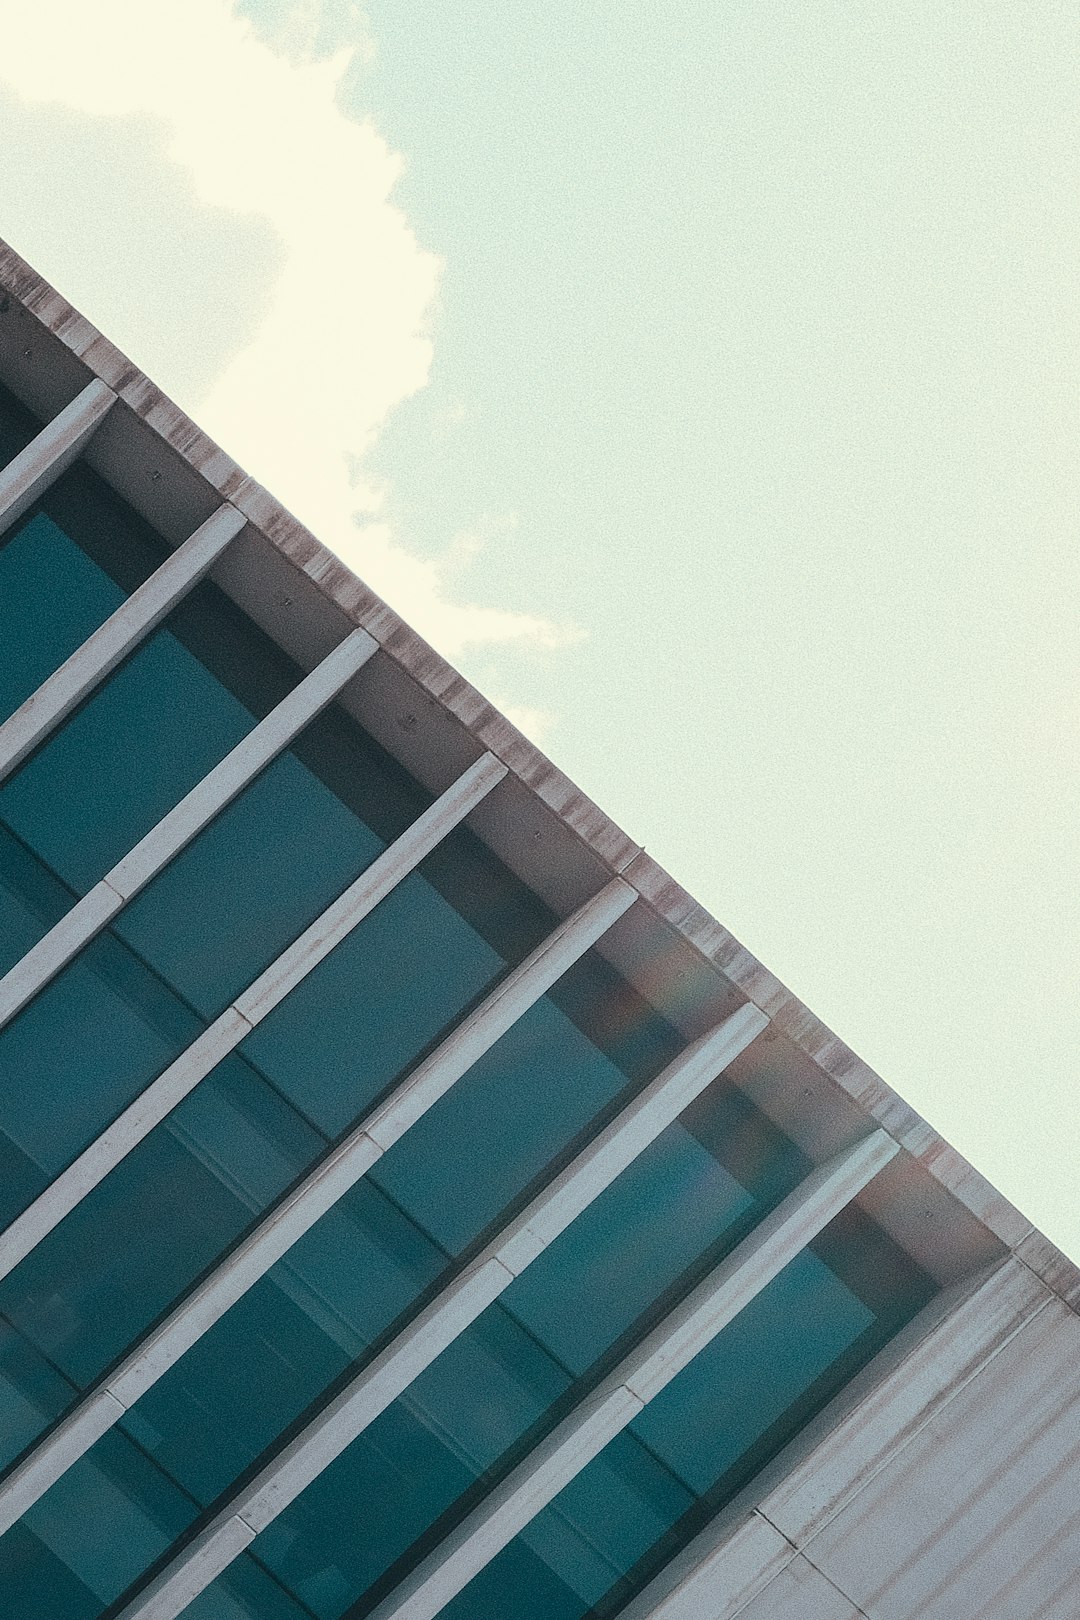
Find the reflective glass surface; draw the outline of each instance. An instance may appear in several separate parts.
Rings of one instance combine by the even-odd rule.
[[[212,1507],[365,1365],[681,1046],[670,1024],[590,951],[0,1541],[4,1620],[95,1620],[138,1586]],[[554,918],[462,827],[361,924],[0,1284],[0,1470],[29,1449],[549,932]],[[801,1179],[808,1164],[743,1094],[720,1078],[191,1605],[192,1620],[360,1620]],[[25,1206],[422,811],[429,798],[339,709],[331,705],[0,1036],[0,1222]],[[612,1615],[754,1475],[931,1294],[929,1282],[859,1210],[848,1210],[773,1282],[447,1609],[453,1620],[574,1620]],[[0,970],[2,974],[296,682],[297,670],[205,582],[0,789]],[[0,542],[0,718],[16,706],[162,561],[166,548],[83,468],[74,466]],[[0,463],[36,426],[0,393]]]
[[[528,1268],[258,1541],[259,1558],[320,1617],[337,1616],[360,1597],[372,1605],[393,1581],[397,1563],[447,1516],[460,1516],[489,1470],[504,1471],[600,1379],[629,1343],[635,1342],[797,1181],[805,1166],[801,1156],[735,1088],[719,1082],[675,1123]]]
[[[123,1434],[192,1500],[208,1504],[314,1400],[324,1395],[448,1267],[491,1217],[491,1192],[462,1194],[442,1170],[432,1182],[431,1146],[420,1137],[416,1163],[405,1152],[415,1129],[360,1183],[141,1400],[122,1423]],[[66,1252],[63,1273],[47,1242],[7,1281],[18,1281],[18,1299],[0,1286],[5,1313],[23,1329],[19,1355],[30,1340],[71,1382],[84,1384],[134,1331],[134,1311],[148,1315],[176,1285],[176,1233],[186,1234],[178,1265],[205,1264],[199,1238],[213,1227],[226,1242],[246,1212],[270,1201],[296,1158],[283,1151],[280,1121],[273,1156],[264,1140],[227,1140],[221,1107],[223,1064],[148,1142],[142,1183],[119,1195],[120,1170],[102,1186],[99,1217]],[[602,1105],[660,1069],[677,1044],[671,1030],[596,956],[589,956],[546,1002],[517,1042],[502,1042],[440,1101],[445,1137],[457,1139],[482,1105],[498,1125],[500,1148],[518,1173],[499,1180],[504,1192],[521,1194],[540,1156],[559,1152]],[[453,1371],[452,1389],[502,1361],[507,1393],[518,1383],[514,1356],[529,1355],[545,1402],[571,1382],[507,1312],[498,1312],[460,1343],[466,1372]],[[710,1159],[716,1173],[714,1225],[730,1225],[754,1202]],[[71,1305],[62,1328],[44,1345],[53,1320],[35,1318],[46,1277]],[[202,1180],[177,1169],[181,1118],[186,1139],[202,1142]],[[520,1399],[482,1441],[489,1451],[534,1409]],[[239,1078],[249,1065],[235,1056],[231,1128],[251,1112],[251,1097]],[[586,1247],[568,1247],[565,1269],[582,1294],[591,1288]],[[362,1078],[371,1053],[361,1010],[356,1013],[351,1068]],[[233,1192],[243,1173],[245,1200],[225,1206],[222,1187],[209,1186],[207,1168],[220,1175],[227,1165]],[[415,963],[401,985],[411,999],[407,1027],[414,1027],[424,981]],[[609,1229],[641,1216],[641,1194],[628,1186],[623,1213],[606,1212]],[[314,1012],[291,999],[282,1004],[282,1033]],[[612,1295],[600,1335],[618,1331],[627,1307]],[[289,1076],[284,1054],[304,1050],[295,1026],[292,1042],[278,1042],[280,1082]],[[458,937],[454,954],[436,950],[440,995],[452,954],[469,961]],[[147,1222],[146,1205],[158,1187],[177,1190]],[[97,1447],[86,1457],[86,1490],[97,1489]],[[388,951],[367,949],[357,961],[381,963],[383,980]],[[109,1238],[118,1260],[90,1262]],[[452,1192],[462,1207],[450,1222],[443,1205]],[[304,1153],[304,1141],[292,1134],[287,1151]],[[645,1178],[650,1185],[666,1168],[658,1161]],[[465,1167],[481,1168],[475,1147]],[[83,1211],[62,1224],[74,1231]],[[375,1096],[382,1073],[368,1080]]]
[[[0,1312],[22,1335],[22,1356],[31,1346],[77,1388],[84,1388],[250,1226],[394,1077],[506,969],[502,950],[523,955],[549,923],[527,896],[519,896],[517,926],[510,930],[506,904],[496,905],[498,950],[441,893],[449,865],[475,901],[492,860],[463,828],[442,849],[439,860],[402,883],[311,975],[240,1048],[213,1071],[0,1285]],[[77,974],[100,977],[110,964],[118,976],[135,963],[139,990],[155,992],[154,1008],[131,1010],[135,992],[126,983],[128,1024],[102,1019],[92,1004],[84,1022],[72,1022],[71,1057],[50,1126],[34,1095],[19,1121],[21,1139],[50,1172],[107,1119],[106,1073],[133,1091],[133,1075],[148,1077],[161,1065],[165,1036],[178,1051],[201,1026],[193,1013],[115,939],[106,934],[62,977],[66,997]],[[88,1067],[83,1029],[99,1034],[102,1059]],[[109,1068],[108,1056],[126,1029],[124,1065]],[[48,990],[29,1011],[48,1018]],[[24,1050],[28,1068],[36,1051],[32,1026]],[[60,1072],[55,1042],[48,1073]],[[24,1014],[7,1033],[19,1032],[30,1022]],[[95,954],[118,959],[97,964]]]
[[[124,910],[114,926],[53,981],[0,1035],[0,1165],[11,1170],[0,1188],[0,1218],[11,1219],[406,826],[428,801],[342,713],[332,706]],[[204,583],[0,790],[0,971],[9,967],[68,910],[74,901],[292,688],[300,673],[212,587]],[[112,576],[75,548],[104,579]]]
[[[858,1208],[848,1209],[729,1325],[645,1409],[444,1611],[449,1620],[500,1620],[509,1613],[530,1620],[572,1620],[615,1615],[825,1404],[932,1295],[933,1285]]]
[[[459,1155],[451,1172],[434,1165],[426,1141],[416,1125],[355,1188],[141,1400],[125,1425],[194,1495],[209,1501],[320,1396],[447,1272],[485,1224],[493,1194],[465,1184],[486,1179],[476,1145]],[[559,1007],[538,1007],[537,1028],[559,1044],[543,1048],[535,1038],[524,1047],[505,1039],[431,1111],[436,1139],[454,1144],[481,1107],[496,1128],[509,1171],[496,1181],[507,1201],[520,1193],[530,1177],[539,1141],[548,1158],[579,1129],[580,1112],[606,1097],[590,1074],[604,1074],[608,1091],[625,1088],[628,1078]],[[599,959],[589,958],[577,971],[593,981],[594,1033],[614,977]],[[672,1037],[660,1025],[641,1045],[637,1060],[655,1066]],[[559,1086],[534,1084],[542,1057]],[[451,1221],[444,1210],[450,1198],[459,1206]],[[579,1015],[584,993],[579,984],[575,991]],[[577,1113],[566,1097],[577,1089]]]
[[[77,463],[62,474],[24,515],[0,535],[0,644],[5,652],[0,664],[0,720],[8,716],[78,647],[167,556],[169,548],[85,467]],[[4,391],[0,391],[0,465],[32,438],[38,427]]]

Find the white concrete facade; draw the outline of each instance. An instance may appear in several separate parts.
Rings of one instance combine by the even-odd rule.
[[[418,1565],[375,1611],[379,1620],[431,1619],[850,1200],[855,1198],[941,1283],[942,1295],[619,1613],[634,1620],[1079,1620],[1080,1603],[1080,1272],[586,798],[24,264],[0,244],[0,379],[44,422],[40,434],[0,474],[0,522],[11,525],[80,453],[176,547],[171,558],[0,729],[0,779],[19,765],[198,580],[209,574],[311,674],[0,981],[0,1026],[18,1011],[331,700],[340,701],[433,792],[436,802],[0,1235],[0,1277],[17,1265],[463,817],[563,919],[548,939],[508,976],[24,1457],[0,1481],[0,1534],[67,1471],[589,948],[644,985],[660,945],[693,981],[681,1055],[573,1159],[409,1325],[123,1606],[123,1620],[173,1620],[713,1079],[762,1039],[807,1086],[770,1086],[754,1099],[802,1144],[818,1168]],[[165,471],[140,495],[124,468],[152,453]],[[289,580],[288,610],[275,606],[264,580]],[[386,694],[418,720],[394,731]]]

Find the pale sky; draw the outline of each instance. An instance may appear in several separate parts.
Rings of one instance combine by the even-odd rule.
[[[545,5],[327,0],[38,0],[5,14],[0,67],[0,232],[546,748],[559,764],[1064,1249],[1079,1259],[1078,1128],[1080,465],[1080,14],[1072,0],[798,0],[551,0]]]

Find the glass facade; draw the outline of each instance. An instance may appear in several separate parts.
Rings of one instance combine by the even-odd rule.
[[[112,1615],[256,1469],[265,1466],[684,1046],[664,1006],[645,1001],[594,948],[582,956],[0,1539],[0,1610],[7,1620],[93,1620]],[[24,1459],[238,1243],[549,934],[558,919],[464,826],[456,828],[0,1282],[0,1473]],[[370,1612],[813,1168],[740,1089],[720,1075],[185,1611],[198,1620],[355,1620]],[[20,1214],[426,808],[431,798],[342,708],[331,704],[0,1033],[0,1225]],[[613,1615],[930,1299],[931,1283],[878,1226],[852,1206],[805,1248],[445,1610],[452,1620],[569,1620]],[[292,688],[300,673],[210,582],[203,582],[0,788],[0,972],[6,971]],[[13,711],[164,558],[167,548],[90,471],[76,464],[0,540],[0,718]],[[0,463],[30,440],[36,425],[0,392]]]

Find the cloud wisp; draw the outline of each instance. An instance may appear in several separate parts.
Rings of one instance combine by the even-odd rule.
[[[402,545],[383,514],[381,490],[363,473],[364,458],[393,408],[426,384],[432,356],[432,322],[440,269],[437,257],[421,246],[392,194],[403,164],[370,122],[349,119],[337,104],[340,83],[362,41],[327,55],[296,47],[311,38],[310,6],[294,5],[296,28],[284,27],[275,50],[224,0],[188,0],[184,7],[148,6],[144,0],[43,0],[6,20],[0,87],[14,92],[13,108],[32,111],[38,150],[54,135],[73,183],[92,195],[101,188],[100,153],[93,138],[71,143],[72,114],[114,130],[118,119],[162,129],[161,161],[182,171],[194,209],[213,210],[241,232],[251,223],[250,283],[261,314],[253,331],[248,309],[244,336],[209,383],[194,392],[181,366],[154,377],[258,479],[449,657],[476,646],[560,646],[568,633],[539,617],[459,600],[451,588],[454,560],[421,558]],[[140,255],[139,244],[155,206],[133,149],[130,189],[125,189],[123,143],[111,139],[109,209],[82,215],[83,240],[68,244],[58,263],[35,257],[34,241],[14,241],[94,319],[93,259],[122,236],[129,243],[130,292],[120,330],[113,318],[108,330],[138,359],[150,336],[139,324],[140,279],[172,278],[182,286],[185,267],[159,258]],[[238,297],[235,252],[225,299]],[[201,341],[197,310],[188,341]]]

